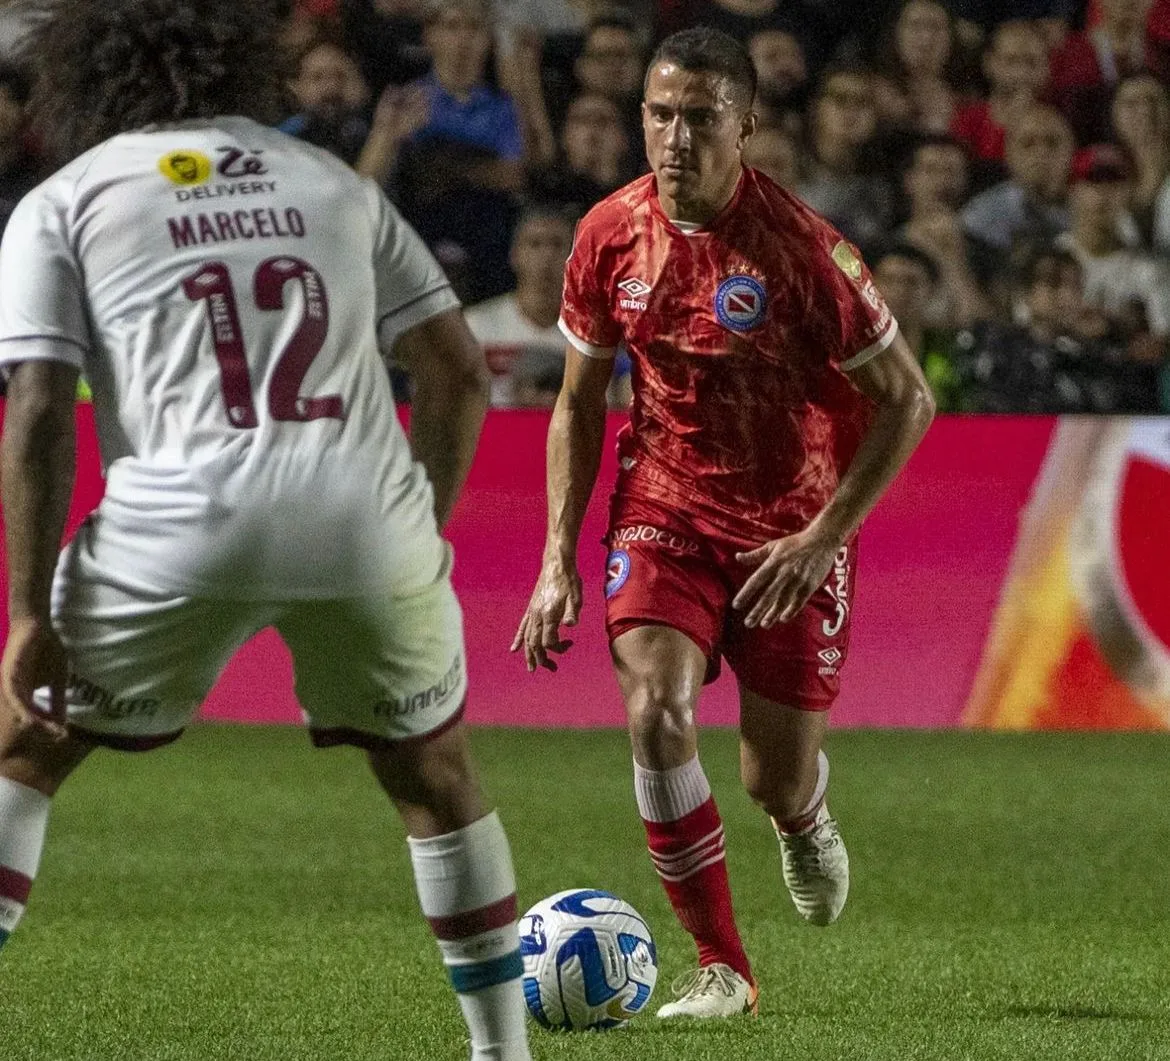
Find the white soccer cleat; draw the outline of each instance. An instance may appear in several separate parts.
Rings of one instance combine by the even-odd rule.
[[[656,1014],[660,1018],[682,1017],[705,1018],[729,1017],[744,1014],[758,1015],[758,988],[726,964],[716,963],[701,967],[676,979],[671,988],[676,1000],[661,1007]]]
[[[781,848],[783,878],[801,918],[819,926],[827,926],[838,918],[846,902],[849,886],[849,866],[848,855],[836,821],[830,817],[826,804],[822,804],[812,825],[804,831],[794,834],[778,834]]]

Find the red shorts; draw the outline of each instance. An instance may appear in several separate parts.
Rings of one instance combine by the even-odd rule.
[[[848,543],[839,551],[833,570],[802,611],[790,621],[767,629],[744,627],[742,614],[731,610],[731,601],[753,570],[736,561],[736,553],[758,548],[762,541],[731,535],[649,502],[617,496],[612,501],[605,588],[607,630],[610,641],[637,627],[663,624],[684,633],[699,646],[709,660],[707,682],[717,678],[723,656],[744,687],[769,700],[805,710],[828,711],[839,693],[839,674],[848,650],[853,593],[856,539]]]

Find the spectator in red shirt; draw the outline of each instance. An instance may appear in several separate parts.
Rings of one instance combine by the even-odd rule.
[[[958,111],[951,126],[952,134],[966,145],[973,158],[1001,165],[1005,159],[1005,129],[1008,124],[1043,96],[1049,78],[1048,51],[1038,23],[1015,19],[995,26],[983,63],[990,90],[988,99],[969,104]]]
[[[1164,82],[1170,82],[1170,0],[1154,0],[1147,22],[1147,65],[1150,71]]]
[[[1082,142],[1107,136],[1109,101],[1114,88],[1123,77],[1143,71],[1146,67],[1147,50],[1146,26],[1152,0],[1100,0],[1101,23],[1090,29],[1070,34],[1051,57],[1051,82],[1057,103],[1065,112]]]

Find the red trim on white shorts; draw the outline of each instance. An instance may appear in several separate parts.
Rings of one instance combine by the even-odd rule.
[[[355,746],[367,751],[380,751],[434,740],[448,731],[462,721],[465,712],[466,700],[453,715],[435,728],[425,733],[395,739],[377,735],[350,727],[310,728],[310,739],[315,747],[324,748],[348,745]]]

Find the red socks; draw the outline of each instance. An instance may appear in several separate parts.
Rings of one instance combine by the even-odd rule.
[[[697,756],[684,766],[664,771],[652,771],[635,764],[635,786],[639,809],[645,825],[651,857],[681,924],[694,938],[698,948],[700,965],[724,963],[753,983],[751,971],[735,922],[724,852],[724,833],[721,819]]]

